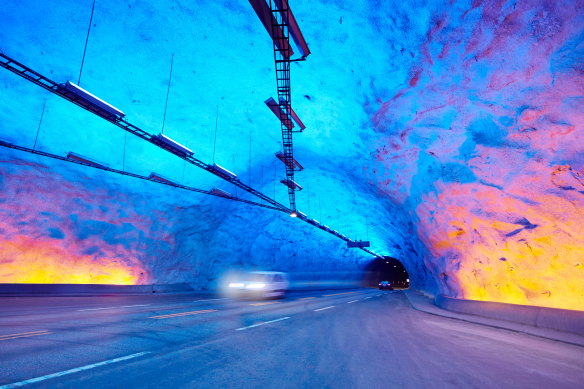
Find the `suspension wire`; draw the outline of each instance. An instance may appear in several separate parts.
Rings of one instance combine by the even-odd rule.
[[[349,217],[347,213],[346,215],[346,219],[345,217],[346,225],[346,229],[349,230],[350,226],[349,221]]]
[[[275,201],[276,199],[276,189],[277,173],[277,166],[278,165],[274,164],[274,193],[273,197]]]
[[[162,128],[161,132],[163,133],[165,124],[165,121],[167,110],[169,95],[171,83],[172,74],[173,68],[173,64],[174,54],[172,54],[171,57],[171,61],[169,79],[168,83],[166,99],[164,113],[163,119]]]
[[[127,132],[125,132],[124,135],[124,141],[123,156],[122,171],[125,171],[125,160],[126,150],[127,136]]]
[[[213,155],[213,163],[215,163],[215,159],[216,143],[217,138],[218,120],[218,105],[217,103],[216,109],[216,113],[215,130],[214,136]]]
[[[183,172],[182,177],[181,184],[184,185],[184,179],[186,166],[186,162],[187,161],[183,160]]]
[[[92,8],[91,13],[90,19],[88,27],[84,49],[78,80],[77,86],[78,84],[80,87],[80,81],[84,64],[88,42],[89,37],[94,13],[95,4],[96,0],[93,0]]]
[[[307,184],[307,186],[308,194],[307,192],[308,198],[308,214],[310,217],[310,180]]]
[[[365,219],[366,217],[366,234],[367,240],[369,240],[368,229],[368,218],[366,215]]]
[[[236,155],[232,154],[233,162],[234,171],[236,170],[235,167],[235,156]],[[238,194],[237,191],[237,187],[234,183],[235,191],[235,196],[237,199]]]
[[[251,161],[252,143],[252,134],[251,129],[250,127],[249,138],[249,151],[248,170],[248,185],[252,186],[251,185]]]
[[[95,165],[84,162],[78,161],[62,156],[28,148],[9,143],[0,140],[0,147],[4,147],[34,154],[66,162],[114,173],[119,174],[124,176],[128,176],[159,184],[203,194],[217,196],[225,199],[225,197],[220,195],[215,194],[210,191],[204,190],[198,188],[185,186],[180,184],[168,181],[168,182],[159,181],[148,176],[145,176],[125,171],[126,172],[103,165]],[[256,206],[260,206],[266,208],[282,212],[283,209],[268,205],[262,205],[259,203],[243,199],[236,199],[232,197],[227,199],[231,201],[236,201]]]
[[[46,100],[45,98],[43,105],[41,116],[40,118],[36,136],[35,139],[33,147],[33,151],[35,150],[37,142],[41,127],[44,115],[46,104]]]
[[[261,165],[261,187],[263,191],[264,179],[264,165]],[[264,202],[262,201],[264,200],[260,198],[260,203]]]

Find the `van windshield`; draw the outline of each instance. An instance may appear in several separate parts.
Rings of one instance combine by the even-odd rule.
[[[246,280],[246,281],[253,282],[267,282],[271,280],[271,275],[266,274],[262,274],[252,273],[245,276]]]

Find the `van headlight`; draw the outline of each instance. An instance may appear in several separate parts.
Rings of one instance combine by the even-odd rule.
[[[247,289],[261,289],[265,288],[266,284],[264,283],[251,283],[246,286]]]
[[[239,282],[231,282],[233,283],[229,283],[228,286],[230,288],[240,288],[244,287],[244,284]]]

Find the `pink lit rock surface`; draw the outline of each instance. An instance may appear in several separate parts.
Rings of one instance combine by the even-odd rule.
[[[584,1],[474,1],[437,2],[314,1],[291,4],[313,54],[305,62],[292,64],[292,105],[308,129],[295,136],[295,156],[305,168],[296,181],[305,188],[298,196],[299,210],[352,238],[371,240],[373,251],[402,260],[416,288],[453,297],[583,310],[584,302]],[[134,283],[190,281],[199,288],[212,285],[222,271],[233,266],[343,274],[364,269],[370,258],[362,252],[346,250],[343,242],[279,213],[203,196],[1,149],[0,208],[0,282],[12,282],[94,280]],[[190,148],[202,161],[217,163],[238,174],[242,180],[285,203],[288,199],[282,185],[283,165],[272,155],[281,148],[279,123],[262,102],[275,94],[272,48],[265,31],[247,3],[220,2],[190,4],[143,1],[97,1],[80,85],[125,112],[128,119],[153,133],[160,132],[164,110],[171,53],[174,65],[164,133]],[[46,107],[37,143],[40,149],[60,155],[73,151],[146,176],[152,171],[199,188],[219,187],[234,194],[234,188],[129,135],[6,71],[0,71],[1,137],[31,148],[45,99]],[[69,0],[56,7],[48,2],[28,7],[11,0],[0,10],[0,49],[56,81],[77,80],[92,3]],[[215,114],[219,110],[216,148],[214,152]]]

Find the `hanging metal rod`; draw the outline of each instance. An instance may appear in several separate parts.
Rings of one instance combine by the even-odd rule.
[[[0,53],[0,66],[1,66],[59,96],[95,114],[126,131],[147,141],[173,154],[198,167],[216,175],[213,165],[209,165],[191,155],[177,151],[176,148],[172,147],[165,143],[160,141],[158,135],[151,134],[132,124],[126,120],[120,115],[114,115],[93,103],[66,89],[62,84],[57,83],[2,53]],[[233,178],[222,176],[218,176],[221,178],[260,198],[272,206],[288,213],[292,212],[289,208],[240,181],[237,177]]]
[[[17,145],[1,140],[0,141],[0,146],[34,154],[71,163],[73,163],[93,168],[118,174],[132,177],[152,182],[199,193],[210,195],[261,207],[279,211],[282,209],[271,206],[239,198],[232,197],[228,197],[223,194],[218,194],[215,189],[205,190],[180,184],[169,180],[161,179],[161,176],[153,173],[148,176],[145,176],[129,172],[112,168],[104,164],[101,164],[90,161],[84,161],[80,158],[63,157],[59,155],[41,151]]]
[[[93,104],[73,93],[69,93],[62,85],[51,80],[21,63],[9,57],[0,50],[0,66],[53,93],[67,100],[121,128],[167,151],[192,164],[209,172],[262,199],[272,206],[261,204],[261,207],[275,209],[290,214],[295,211],[243,183],[239,179],[217,174],[213,164],[207,164],[186,153],[180,151],[159,141],[159,136],[151,134],[132,124],[119,116],[114,115]],[[297,218],[333,235],[347,242],[356,242],[315,220],[311,219],[300,213]],[[51,157],[54,155],[45,152],[29,149],[6,142],[0,141],[0,146],[26,151],[31,150],[32,153]],[[360,249],[376,257],[381,257],[371,250],[364,248]],[[180,184],[164,183],[171,186],[184,187]],[[123,175],[135,176],[131,173],[119,171]],[[56,156],[59,159],[73,162],[65,157]],[[146,177],[147,180],[162,183],[156,180],[151,180]],[[188,186],[182,189],[190,190]],[[247,202],[249,201],[240,199],[239,201]],[[87,166],[96,167],[87,163]],[[73,163],[84,164],[77,161]]]

